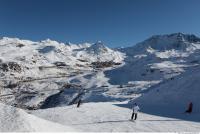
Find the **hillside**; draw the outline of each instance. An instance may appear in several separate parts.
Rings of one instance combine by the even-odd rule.
[[[0,131],[3,132],[39,132],[37,131],[44,132],[56,132],[71,131],[69,132],[75,131],[75,130],[69,127],[56,123],[51,122],[37,117],[27,113],[25,111],[9,106],[2,104],[0,104]],[[77,132],[77,129],[76,130]]]
[[[143,108],[142,111],[149,114],[158,115],[166,117],[170,117],[199,122],[200,120],[200,105],[199,98],[200,92],[199,88],[200,66],[199,66],[187,71],[179,76],[174,78],[174,79],[156,86],[149,89],[150,90],[146,95],[145,93],[142,97],[138,98],[134,101],[139,103]],[[193,113],[190,117],[186,116],[183,114],[186,110],[190,102],[192,102],[194,107],[193,109]]]
[[[98,69],[102,69],[110,67],[116,67],[123,63],[124,55],[123,53],[108,48],[102,49],[103,43],[98,43],[91,44],[87,43],[79,44],[66,44],[53,41],[49,39],[42,41],[38,42],[34,42],[26,40],[22,40],[15,38],[7,38],[5,37],[0,40],[0,65],[1,87],[2,88],[1,93],[3,95],[2,100],[4,103],[22,108],[34,109],[40,107],[48,97],[68,88],[72,87],[79,87],[78,89],[74,88],[74,94],[68,96],[76,96],[84,88],[81,83],[74,83],[69,81],[79,81],[74,78],[94,73]],[[74,99],[69,99],[72,101]],[[101,60],[98,58],[101,57]]]
[[[32,113],[38,117],[46,119],[53,122],[60,123],[60,124],[72,127],[83,132],[199,132],[200,129],[199,122],[195,122],[187,121],[179,119],[154,115],[143,113],[139,113],[137,121],[131,121],[129,120],[131,116],[132,110],[122,106],[127,105],[127,102],[100,102],[98,103],[88,103],[81,105],[81,107],[77,109],[75,105],[65,107],[49,108],[51,109],[33,111]]]
[[[200,107],[198,99],[200,95],[199,85],[200,67],[200,38],[194,35],[179,33],[164,35],[156,35],[131,47],[118,49],[110,49],[100,41],[93,43],[74,44],[70,43],[61,43],[49,39],[42,41],[36,42],[14,38],[9,38],[5,37],[0,40],[0,85],[0,99],[2,106],[11,111],[17,107],[20,112],[24,112],[22,116],[33,116],[33,118],[41,118],[60,125],[76,131],[91,131],[96,132],[100,131],[107,132],[159,132],[163,131],[190,132],[196,132],[200,131],[199,125],[200,113]],[[141,108],[140,116],[138,121],[134,123],[129,121],[132,106],[134,102],[137,102]],[[30,126],[23,128],[17,126],[9,130],[5,125],[0,131],[27,131]],[[189,102],[193,102],[194,108],[192,115],[183,114]],[[79,109],[75,108],[78,99],[82,99],[83,103]],[[30,129],[30,131],[42,131],[42,128]],[[4,114],[5,110],[1,110],[3,116]],[[11,118],[7,116],[4,118]],[[29,114],[24,111],[25,109]]]

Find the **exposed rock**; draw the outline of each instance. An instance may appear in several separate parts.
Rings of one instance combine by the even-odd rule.
[[[9,84],[4,87],[7,88],[12,88],[10,89],[15,88],[19,85],[15,83],[9,83]]]
[[[0,64],[0,69],[4,71],[4,72],[8,72],[9,70],[14,71],[20,73],[22,70],[21,66],[17,63],[15,62],[7,62],[9,63],[4,63]]]
[[[18,44],[15,46],[20,48],[26,46],[23,44]]]
[[[4,71],[2,72],[8,72],[9,70],[8,64],[4,63],[3,63],[1,64],[0,65],[0,69]]]
[[[102,68],[111,67],[115,65],[119,65],[122,63],[116,63],[112,61],[108,61],[102,62],[96,61],[98,62],[92,62],[93,68]]]
[[[87,60],[79,59],[78,58],[79,61],[84,62],[89,62]]]
[[[39,53],[48,53],[54,50],[55,50],[55,46],[46,46],[43,48],[38,50]]]
[[[54,62],[53,64],[59,67],[63,66],[67,66],[65,62],[61,62],[57,61],[59,62]]]
[[[9,62],[8,65],[9,69],[17,72],[21,72],[22,70],[21,66],[17,63],[15,62]]]
[[[84,65],[78,64],[75,65],[79,67],[84,67]]]

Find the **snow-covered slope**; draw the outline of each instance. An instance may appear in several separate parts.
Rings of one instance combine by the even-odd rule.
[[[105,62],[111,67],[118,67],[115,63],[123,63],[124,58],[124,54],[120,52],[110,49],[101,43],[97,43],[92,45],[88,43],[78,44],[72,44],[70,43],[66,44],[55,41],[49,39],[38,42],[35,42],[26,40],[22,40],[15,38],[9,38],[5,37],[0,40],[0,69],[1,87],[6,89],[1,91],[3,95],[12,94],[8,97],[3,97],[3,102],[10,105],[16,105],[20,107],[25,107],[28,105],[32,107],[37,107],[49,96],[57,93],[61,90],[66,89],[64,88],[68,83],[68,86],[70,82],[67,78],[73,79],[70,77],[77,76],[83,74],[91,73],[95,70],[97,65],[94,63],[104,64],[100,62]],[[102,48],[105,48],[105,52]],[[105,66],[105,70],[106,68],[109,66]]]
[[[88,47],[83,51],[81,51],[77,52],[76,56],[80,59],[83,59],[87,61],[94,61],[92,62],[99,61],[112,61],[118,63],[122,62],[125,56],[125,55],[117,51],[115,51],[107,47],[100,41],[99,41],[94,44],[93,44],[89,47]]]
[[[131,118],[132,110],[126,108],[127,102],[100,102],[98,103],[88,103],[81,105],[79,109],[74,105],[65,107],[49,108],[51,109],[33,111],[32,114],[37,116],[63,125],[70,126],[81,131],[86,132],[199,132],[200,128],[200,123],[181,120],[179,119],[162,117],[144,113],[138,113],[138,120],[135,122],[128,120]]]
[[[121,52],[126,53],[127,56],[125,60],[126,65],[120,68],[106,72],[106,76],[110,78],[110,82],[113,84],[126,84],[130,81],[151,80],[160,80],[167,79],[171,78],[180,74],[191,67],[199,64],[200,42],[200,38],[193,35],[189,35],[180,33],[174,33],[176,34],[164,35],[160,35],[154,36],[132,47],[125,48],[121,49]]]
[[[151,91],[145,94],[144,94],[139,98],[133,101],[140,103],[139,104],[143,107],[142,111],[143,111],[150,114],[156,114],[169,117],[180,118],[182,119],[195,121],[199,122],[200,120],[200,100],[199,102],[200,91],[199,86],[200,88],[200,66],[199,66],[187,71],[184,73],[173,79],[158,85],[149,89]],[[193,110],[193,114],[189,116],[191,117],[190,118],[186,117],[187,116],[183,114],[186,110],[190,102],[192,102],[194,107]]]
[[[0,76],[1,102],[17,107],[37,111],[28,111],[41,118],[77,129],[81,131],[104,131],[108,132],[117,131],[130,132],[159,131],[179,131],[200,131],[199,125],[200,111],[199,103],[198,99],[200,95],[199,85],[200,67],[200,39],[193,35],[178,33],[166,35],[156,35],[132,47],[112,50],[99,41],[93,44],[86,43],[82,44],[62,43],[48,39],[43,41],[38,42],[9,38],[4,38],[0,40]],[[129,122],[131,111],[129,110],[134,102],[138,102],[142,112],[137,123]],[[190,115],[183,114],[189,102],[193,102],[194,106],[194,112]],[[78,109],[74,106],[80,98],[85,104]],[[29,126],[24,129],[19,128],[19,131],[26,131]],[[2,131],[6,131],[6,124]],[[18,131],[17,127],[11,130]],[[44,128],[37,128],[42,130]]]
[[[148,114],[175,118],[199,122],[200,116],[199,98],[200,94],[200,89],[199,78],[200,74],[199,70],[200,64],[199,65],[200,59],[199,55],[200,53],[200,38],[193,35],[187,35],[179,33],[175,34],[154,36],[140,43],[135,46],[130,48],[126,48],[121,50],[127,54],[126,65],[120,68],[114,70],[110,70],[106,72],[106,76],[110,78],[110,82],[114,84],[118,84],[129,85],[130,81],[138,81],[142,82],[144,81],[148,82],[153,80],[156,81],[160,81],[156,84],[150,85],[146,90],[141,92],[142,96],[134,100],[129,103],[137,102],[141,105],[142,111]],[[194,110],[192,115],[188,116],[183,114],[191,101],[194,105]],[[136,84],[132,84],[133,88],[129,88],[129,91],[134,91],[128,94],[136,93],[138,90],[130,90],[135,88]],[[122,92],[125,90],[122,88]]]
[[[119,62],[123,61],[122,53],[112,50],[102,44],[102,43],[98,42],[92,45],[88,43],[81,44],[75,45],[77,44],[71,44],[58,43],[57,41],[53,41],[49,39],[42,41],[38,42],[34,42],[26,40],[22,40],[15,38],[9,38],[5,37],[0,40],[0,46],[1,48],[0,53],[0,57],[2,62],[14,61],[17,62],[22,63],[28,67],[46,65],[50,65],[55,62],[64,62],[68,65],[74,65],[80,63],[78,64],[82,63],[77,59],[82,57],[87,58],[88,62],[92,62],[97,61],[97,57],[99,57],[103,59],[107,59],[108,54],[110,59],[111,60],[115,60]],[[78,54],[83,52],[83,55]],[[85,59],[80,59],[83,60]]]
[[[135,55],[136,53],[147,52],[152,53],[158,51],[174,50],[178,50],[189,51],[189,48],[200,48],[195,44],[199,44],[200,40],[200,38],[196,36],[191,34],[175,33],[173,34],[159,35],[155,35],[140,43],[139,43],[132,47],[124,48],[123,52],[124,51],[130,55]],[[134,54],[133,52],[134,50]]]
[[[39,118],[33,115],[29,114],[24,111],[20,109],[15,108],[10,106],[5,105],[0,103],[0,132],[67,132],[72,132],[76,130],[72,128],[67,126],[66,126],[53,122]],[[77,129],[76,131],[78,131]]]

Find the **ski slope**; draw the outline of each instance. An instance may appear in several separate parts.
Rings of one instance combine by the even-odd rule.
[[[62,107],[50,108],[49,109],[32,111],[32,114],[44,119],[74,128],[83,132],[200,132],[200,122],[192,122],[174,118],[170,118],[152,115],[144,113],[139,113],[138,120],[134,122],[129,120],[131,118],[132,110],[128,108],[124,107],[129,102],[125,101],[126,102],[108,102],[90,103],[86,103],[82,104],[79,108],[76,108],[76,105]],[[185,115],[188,116],[190,115]]]
[[[157,85],[154,87],[150,88],[148,93],[142,95],[141,97],[134,100],[133,101],[137,102],[143,107],[144,107],[142,111],[149,114],[158,115],[166,117],[171,117],[192,121],[200,122],[200,100],[199,102],[200,91],[199,86],[200,88],[200,66],[197,66],[192,69],[187,71],[180,75],[179,76]],[[179,114],[179,113],[183,113],[187,108],[190,102],[194,103],[193,104],[193,110],[192,115],[191,115],[187,117],[183,114]]]
[[[33,115],[29,114],[23,110],[13,107],[5,105],[0,103],[0,132],[64,132],[71,131],[69,132],[76,131],[72,128],[67,126],[62,125],[58,123],[53,122],[39,118]],[[75,130],[78,131],[78,129]]]

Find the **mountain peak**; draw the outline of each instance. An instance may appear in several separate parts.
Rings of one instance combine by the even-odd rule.
[[[97,41],[97,42],[93,44],[93,46],[104,47],[105,47],[104,43],[101,41]]]
[[[98,50],[96,49],[106,49],[107,48],[102,41],[97,41],[96,43],[92,44],[90,48]]]
[[[143,42],[140,43],[138,43],[142,45],[140,47],[144,48],[148,48],[150,47],[157,50],[165,50],[174,49],[181,50],[185,50],[193,43],[200,43],[200,38],[192,34],[184,34],[179,32],[179,33],[168,34],[162,35],[155,35],[149,38]]]
[[[147,39],[142,42],[139,43],[134,46],[123,49],[120,51],[127,53],[125,54],[131,55],[143,52],[145,52],[150,49],[152,49],[156,51],[176,50],[181,50],[185,51],[187,50],[196,49],[197,46],[200,46],[200,38],[196,36],[193,34],[186,34],[179,32],[177,33],[168,34],[160,35],[155,35]]]
[[[101,41],[97,41],[97,42],[90,46],[90,47],[86,50],[90,52],[99,54],[100,53],[104,53],[112,50],[110,49],[104,45],[105,44]]]
[[[48,39],[40,41],[43,43],[50,44],[59,44],[57,41],[53,40],[52,40],[48,38]]]
[[[69,46],[74,45],[74,44],[70,42],[66,42],[65,44]]]

